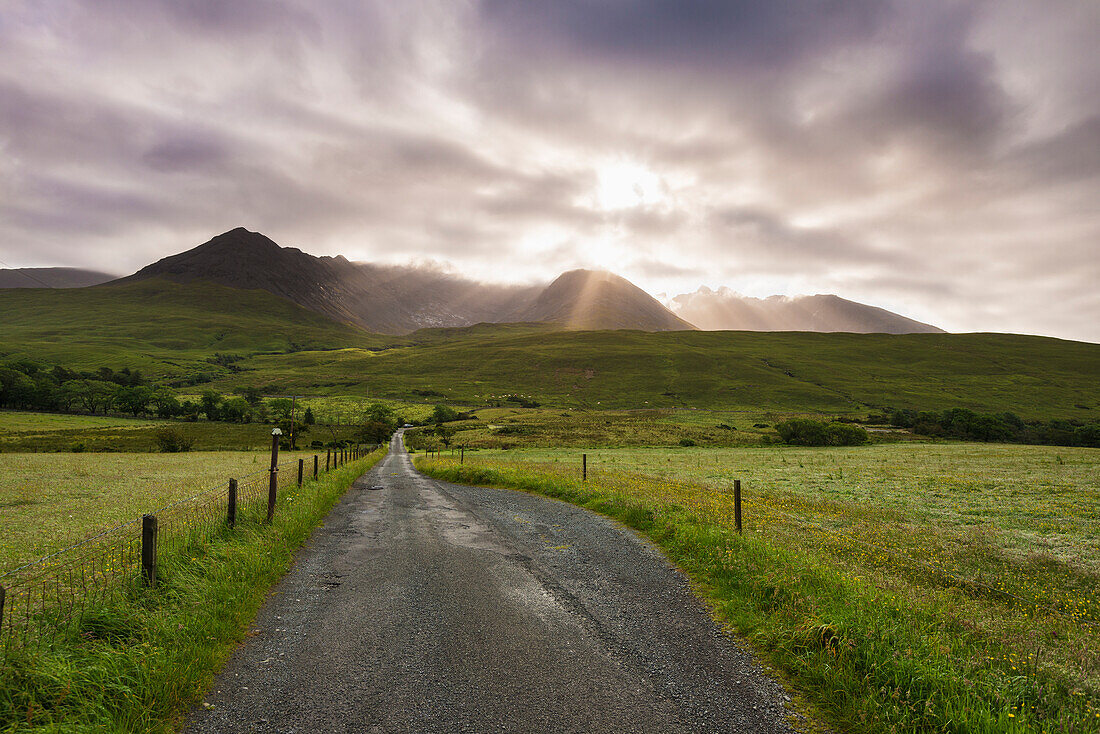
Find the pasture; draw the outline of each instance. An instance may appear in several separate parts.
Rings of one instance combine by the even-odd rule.
[[[40,413],[21,411],[0,411],[0,453],[69,452],[159,452],[156,434],[162,428],[171,427],[194,441],[193,449],[197,451],[261,451],[270,446],[271,425],[260,423],[238,423],[203,421],[151,420],[122,417]],[[355,427],[346,423],[342,425],[315,425],[299,437],[299,448],[308,447],[313,440],[325,443],[338,440],[353,440]]]
[[[270,464],[268,452],[234,452],[144,453],[30,453],[0,453],[0,556],[0,573],[33,560],[147,512],[238,477],[266,470]],[[312,462],[313,452],[281,452],[280,462],[306,457]]]
[[[440,478],[543,492],[603,511],[651,535],[699,583],[720,616],[782,669],[842,730],[1089,731],[1100,727],[1100,452],[1093,449],[1000,445],[904,443],[846,448],[814,449],[783,447],[648,449],[588,449],[588,482],[581,482],[581,453],[577,448],[467,451],[464,466],[448,455],[435,461],[420,459],[419,465]],[[733,480],[743,481],[744,536],[734,532]]]

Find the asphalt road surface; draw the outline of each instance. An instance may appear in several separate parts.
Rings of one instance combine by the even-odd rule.
[[[251,634],[216,679],[213,690],[189,720],[190,732],[788,732],[783,693],[733,641],[724,636],[692,594],[685,578],[649,543],[613,521],[565,503],[513,491],[473,488],[431,480],[415,472],[398,434],[387,457],[359,480],[316,532],[260,612]]]

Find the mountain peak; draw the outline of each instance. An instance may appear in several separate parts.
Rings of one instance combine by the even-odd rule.
[[[648,331],[690,330],[696,328],[676,316],[650,295],[622,277],[604,270],[577,269],[561,273],[516,320],[560,323],[570,329],[596,330],[609,329],[634,329]]]

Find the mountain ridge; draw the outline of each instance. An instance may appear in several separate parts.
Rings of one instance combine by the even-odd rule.
[[[522,285],[486,284],[431,268],[352,262],[341,255],[317,257],[292,247],[284,247],[262,234],[239,227],[216,236],[195,248],[164,258],[114,283],[125,283],[157,278],[180,282],[203,280],[237,288],[265,290],[337,321],[382,334],[402,335],[426,328],[466,327],[481,323],[542,322],[573,330],[637,329],[642,331],[709,330],[762,330],[849,331],[860,333],[894,333],[941,332],[938,328],[874,307],[823,294],[805,299],[734,299],[726,287],[715,292],[705,288],[673,298],[671,309],[629,281],[611,272],[582,269],[567,271],[548,284]]]
[[[22,268],[0,269],[0,289],[21,288],[77,288],[93,286],[114,280],[117,276],[94,270],[66,267],[46,267],[44,268]]]
[[[671,311],[706,330],[791,331],[903,334],[910,333],[947,333],[942,329],[881,308],[852,301],[833,294],[821,294],[802,296],[771,296],[763,299],[744,296],[725,287],[716,291],[703,287],[692,293],[679,295],[671,299]]]

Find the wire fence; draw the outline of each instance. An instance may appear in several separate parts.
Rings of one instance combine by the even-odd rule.
[[[0,648],[20,647],[47,642],[57,634],[77,633],[89,637],[97,636],[96,613],[106,604],[122,600],[155,583],[157,558],[173,556],[206,542],[240,522],[269,522],[277,501],[285,506],[313,499],[317,494],[309,491],[311,483],[327,473],[376,451],[379,445],[344,448],[306,459],[286,460],[273,468],[240,477],[160,507],[51,554],[0,575]]]

